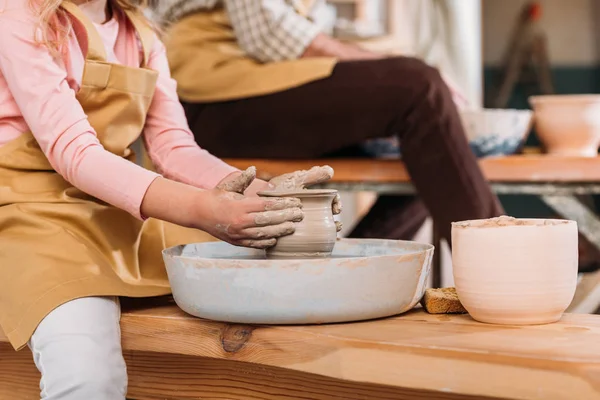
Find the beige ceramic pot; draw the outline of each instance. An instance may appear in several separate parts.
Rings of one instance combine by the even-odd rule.
[[[600,140],[600,95],[548,95],[530,97],[530,103],[534,110],[534,116],[536,127],[536,132],[540,140],[549,154],[558,156],[589,157],[597,156]]]
[[[285,192],[260,192],[259,196],[270,197],[294,197],[300,199],[303,207],[304,219],[296,225],[296,229],[294,234],[279,238],[275,246],[267,250],[267,257],[272,258],[304,258],[327,257],[331,255],[337,238],[337,231],[332,210],[332,203],[337,193],[337,190],[329,190],[309,189],[304,190]]]
[[[452,229],[453,255],[452,254],[455,285],[461,302],[474,319],[485,323],[520,325],[529,325],[551,323],[559,320],[573,298],[576,286],[578,269],[578,232],[576,222],[560,220],[518,220],[507,216],[494,219],[454,223]]]

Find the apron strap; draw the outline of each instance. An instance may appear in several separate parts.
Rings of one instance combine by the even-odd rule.
[[[63,1],[60,6],[80,23],[82,24],[85,29],[87,37],[87,49],[86,60],[105,62],[107,58],[103,42],[92,21],[81,11],[77,5],[69,1]]]
[[[124,11],[137,32],[140,40],[143,53],[143,59],[141,65],[142,67],[146,67],[149,61],[150,54],[154,45],[154,41],[156,36],[154,32],[147,22],[136,13],[129,10]]]

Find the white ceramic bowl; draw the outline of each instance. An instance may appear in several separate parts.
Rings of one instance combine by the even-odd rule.
[[[524,325],[551,323],[557,321],[572,301],[576,288],[578,269],[578,232],[576,222],[560,220],[517,220],[505,217],[495,219],[454,223],[452,228],[453,258],[453,270],[456,289],[461,302],[474,319],[483,322],[499,324]]]
[[[549,154],[558,156],[591,157],[597,156],[600,143],[600,95],[547,95],[545,96],[534,96],[529,99],[535,113],[536,133]]]
[[[485,109],[481,110],[465,110],[460,112],[461,117],[466,134],[472,149],[477,157],[482,157],[514,154],[521,148],[531,130],[533,112],[529,110],[499,109]]]
[[[363,240],[343,239],[337,242],[331,258],[279,260],[265,259],[264,251],[235,247],[223,242],[204,243],[179,246],[164,250],[163,255],[174,298],[179,307],[189,314],[206,319],[235,323],[264,324],[306,324],[354,321],[385,317],[402,313],[412,309],[421,299],[425,290],[433,253],[433,246],[411,242],[384,240]]]

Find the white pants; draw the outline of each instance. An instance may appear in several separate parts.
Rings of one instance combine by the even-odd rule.
[[[118,298],[108,297],[92,297],[74,300],[57,308],[44,318],[29,341],[29,346],[34,356],[34,361],[42,376],[40,384],[42,400],[124,400],[127,392],[127,372],[122,353],[119,322],[120,318],[120,307]]]

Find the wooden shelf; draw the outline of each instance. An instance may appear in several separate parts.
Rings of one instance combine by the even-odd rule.
[[[590,158],[566,158],[532,154],[524,155],[484,159],[480,161],[480,165],[485,175],[490,182],[547,182],[551,183],[592,182],[600,182],[600,157]],[[259,176],[265,180],[281,174],[297,170],[307,169],[316,165],[329,165],[334,168],[335,176],[332,182],[339,182],[352,183],[361,182],[400,183],[409,182],[410,178],[402,162],[395,160],[350,159],[285,160],[239,159],[229,159],[225,161],[238,168],[243,169],[253,165],[257,167]]]

